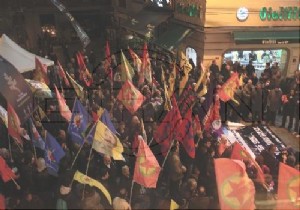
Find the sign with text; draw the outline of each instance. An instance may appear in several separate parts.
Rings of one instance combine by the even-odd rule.
[[[262,1],[260,0],[238,0],[240,1],[232,0],[221,1],[219,0],[210,0],[206,2],[205,23],[205,27],[228,27],[232,26],[249,27],[259,27],[266,26],[264,27],[281,26],[292,26],[299,27],[300,23],[299,14],[299,0],[287,0],[283,1],[267,0]],[[243,21],[239,20],[239,17],[244,17],[248,17]],[[240,8],[245,8],[241,11]]]

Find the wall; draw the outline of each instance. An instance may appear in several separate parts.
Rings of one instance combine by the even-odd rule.
[[[218,0],[207,0],[206,10],[206,14],[205,27],[221,27],[236,26],[245,27],[258,26],[262,27],[279,26],[292,26],[299,27],[300,22],[299,19],[299,13],[295,15],[297,18],[290,20],[276,20],[278,21],[270,20],[272,21],[266,20],[262,21],[260,18],[260,10],[264,7],[272,7],[276,12],[281,7],[297,7],[299,10],[299,0],[245,0],[228,0],[224,1]],[[246,6],[249,12],[248,18],[243,22],[239,21],[236,16],[238,8]]]

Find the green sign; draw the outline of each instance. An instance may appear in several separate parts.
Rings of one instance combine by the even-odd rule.
[[[274,10],[273,9],[272,7],[266,8],[268,7],[263,7],[260,11],[259,16],[260,14],[260,19],[263,21],[267,20],[270,21],[279,21],[296,20],[300,20],[300,7],[280,7],[278,11]]]
[[[200,7],[197,5],[182,5],[181,3],[177,3],[176,6],[176,10],[178,13],[186,15],[190,17],[196,17],[200,18]]]

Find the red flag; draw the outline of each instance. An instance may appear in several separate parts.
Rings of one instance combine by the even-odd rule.
[[[136,160],[134,173],[133,180],[134,181],[139,184],[145,187],[150,188],[156,188],[156,184],[159,176],[160,170],[161,170],[158,162],[155,156],[152,152],[149,147],[142,138],[143,137],[139,136],[139,144],[137,156]]]
[[[261,168],[258,164],[244,148],[237,142],[235,142],[233,147],[231,155],[231,159],[242,160],[246,160],[251,162],[257,170],[257,177],[258,181],[260,181],[263,185],[265,182],[264,174]]]
[[[237,209],[250,210],[255,209],[254,198],[255,192],[254,185],[252,181],[248,176],[246,172],[244,163],[237,160],[233,160],[225,158],[217,158],[219,159],[214,159],[215,167],[216,178],[218,190],[219,200],[221,210],[222,209]]]
[[[107,65],[108,63],[110,67],[111,63],[111,56],[109,43],[107,40],[106,42],[105,55],[106,59],[105,59],[107,63]]]
[[[277,209],[299,209],[300,203],[300,174],[299,170],[296,169],[282,163],[280,163],[279,168],[278,188],[278,192]]]
[[[0,194],[0,210],[5,210],[6,209],[5,204],[5,199],[4,195]]]
[[[157,128],[154,138],[155,139],[157,143],[159,143],[161,147],[161,151],[164,156],[166,155],[171,145],[172,139],[173,141],[175,131],[176,131],[181,124],[181,120],[182,120],[180,112],[177,105],[176,99],[172,96],[172,103],[173,107],[167,114],[163,120]]]
[[[62,79],[63,79],[67,87],[70,87],[70,84],[67,78],[64,70],[61,65],[59,61],[57,61],[57,64],[59,68],[59,74],[61,78]]]
[[[105,54],[105,60],[104,67],[106,75],[110,78],[111,82],[113,82],[113,72],[111,66],[111,56],[109,43],[110,42],[106,41]]]
[[[220,98],[222,101],[226,102],[230,100],[234,100],[234,94],[236,90],[239,86],[240,84],[239,77],[238,73],[233,73],[229,79],[224,83],[218,93]]]
[[[35,61],[35,69],[36,67],[34,74],[34,79],[38,81],[42,82],[48,85],[49,85],[49,80],[47,74],[47,66],[41,63],[39,59],[36,56]]]
[[[80,72],[80,79],[85,81],[86,86],[88,86],[89,87],[92,83],[93,82],[92,77],[90,73],[85,64],[82,54],[79,51],[76,55],[79,68]]]
[[[11,180],[11,179],[15,179],[16,177],[16,176],[13,172],[11,168],[7,167],[9,166],[7,165],[5,160],[0,156],[0,175],[2,179],[5,183]]]
[[[180,142],[181,142],[187,153],[191,158],[195,158],[195,149],[194,136],[192,122],[192,108],[190,108],[183,119],[182,118],[182,122],[179,127],[176,139]]]
[[[194,118],[194,126],[195,124],[194,129],[193,133],[194,131],[194,133],[199,132],[201,132],[202,129],[201,126],[200,120],[197,114]]]
[[[122,87],[117,97],[117,99],[121,101],[124,105],[132,114],[137,111],[144,101],[145,99],[144,97],[136,87],[128,80],[127,80]]]
[[[16,139],[18,142],[19,143],[23,145],[20,134],[21,134],[21,126],[19,118],[14,109],[9,103],[7,108],[8,114],[8,131],[9,135]]]
[[[139,73],[141,69],[142,63],[141,59],[139,57],[132,49],[128,47],[129,53],[130,54],[133,61],[133,63],[134,67],[138,68],[137,69],[138,74]]]
[[[151,85],[152,81],[152,73],[150,60],[148,51],[147,47],[147,43],[144,44],[143,52],[142,65],[141,70],[139,76],[140,76],[139,81],[139,85],[143,83],[144,83],[144,79],[146,78],[146,79]]]
[[[71,120],[72,114],[69,108],[66,104],[65,100],[61,95],[58,90],[56,86],[54,85],[55,90],[58,102],[60,113],[62,117],[64,117],[69,123]]]
[[[216,100],[214,104],[211,104],[211,105],[207,114],[206,113],[206,117],[204,119],[204,130],[209,131],[212,125],[212,122],[216,120],[219,120],[220,118],[219,109],[220,111],[220,102],[217,96],[216,99]]]

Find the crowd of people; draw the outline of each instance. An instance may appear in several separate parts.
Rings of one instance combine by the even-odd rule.
[[[80,146],[73,142],[68,133],[68,124],[59,113],[57,101],[53,100],[39,102],[40,106],[45,108],[46,117],[41,120],[39,114],[33,113],[35,127],[44,138],[45,129],[54,136],[64,151],[65,155],[59,165],[58,177],[48,174],[44,151],[33,147],[31,142],[24,138],[22,149],[11,139],[3,134],[0,145],[0,154],[14,171],[17,176],[18,186],[12,181],[5,183],[0,179],[0,192],[6,199],[6,209],[44,209],[48,208],[57,209],[170,209],[170,198],[177,202],[181,208],[208,209],[219,209],[217,187],[213,162],[215,158],[230,157],[232,147],[228,146],[223,152],[219,150],[220,143],[226,141],[226,136],[219,137],[209,132],[198,130],[194,133],[196,156],[193,160],[189,157],[179,142],[175,141],[165,161],[165,157],[161,155],[160,146],[153,140],[157,127],[167,112],[164,105],[165,100],[163,84],[161,76],[161,65],[166,71],[167,79],[173,67],[171,62],[161,54],[157,54],[151,61],[153,77],[157,82],[156,86],[146,82],[139,86],[137,74],[133,79],[133,83],[146,98],[139,110],[132,115],[116,97],[122,86],[120,74],[121,66],[118,56],[112,56],[112,63],[113,77],[108,77],[109,73],[105,67],[105,61],[92,72],[94,82],[90,87],[85,89],[85,96],[80,99],[82,103],[90,113],[95,112],[101,107],[107,110],[114,125],[117,130],[117,135],[123,145],[125,161],[116,161],[109,156],[100,154],[93,150],[89,156],[91,145],[85,143],[77,157]],[[277,112],[283,116],[281,126],[285,127],[287,117],[289,118],[288,129],[299,134],[299,87],[300,75],[298,70],[292,78],[281,78],[281,72],[278,66],[268,64],[261,77],[257,78],[254,68],[250,62],[245,69],[238,64],[228,61],[219,68],[214,61],[209,68],[211,73],[209,81],[217,81],[214,93],[229,79],[232,72],[237,72],[243,76],[243,83],[235,94],[235,98],[239,101],[239,105],[231,101],[225,104],[221,102],[220,114],[223,122],[228,120],[236,122],[242,120],[254,123],[265,123],[269,125],[275,125]],[[260,154],[256,154],[256,161],[263,170],[268,187],[264,188],[257,180],[257,169],[249,162],[245,162],[248,175],[254,182],[256,191],[255,198],[257,202],[276,198],[278,170],[279,161],[299,170],[299,153],[291,148],[281,151],[280,156],[275,156],[276,147],[271,145]],[[149,146],[162,168],[156,188],[145,188],[138,184],[133,184],[132,180],[136,158],[137,146],[134,142],[136,135],[143,135],[143,122]],[[63,94],[70,109],[72,109],[76,95],[73,89],[65,86],[58,73],[58,66],[54,65],[48,72],[51,89],[56,85]],[[74,174],[77,170],[102,183],[108,190],[113,200],[111,206],[101,191],[97,188],[81,184],[73,180]],[[63,67],[80,85],[85,86],[84,82],[80,80],[77,62],[74,57]],[[192,84],[196,82],[202,71],[199,62],[190,72],[188,84]],[[203,100],[197,100],[192,115],[198,115]],[[90,62],[86,56],[86,64],[89,70],[96,66],[94,59]],[[179,75],[176,80],[176,88],[180,79],[185,73],[179,68]],[[7,132],[4,122],[1,122],[1,133]]]

